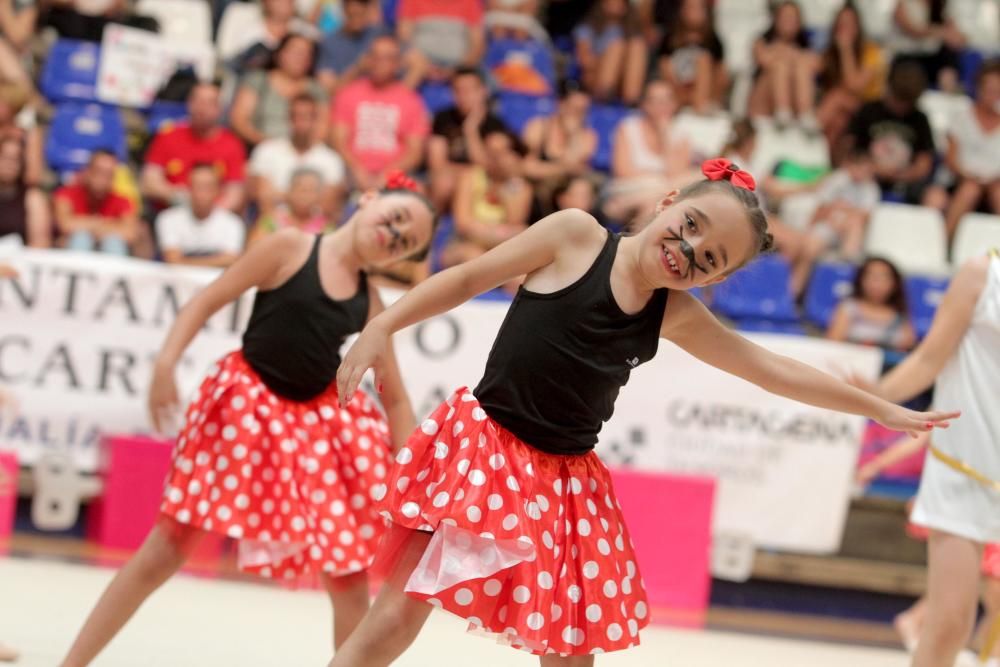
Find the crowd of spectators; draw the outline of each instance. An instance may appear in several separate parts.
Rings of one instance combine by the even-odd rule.
[[[19,234],[26,244],[224,267],[254,240],[288,225],[319,233],[347,219],[361,193],[383,186],[386,173],[401,169],[417,178],[447,221],[426,262],[388,271],[395,281],[413,283],[435,270],[475,258],[557,208],[580,205],[617,230],[644,219],[662,195],[697,179],[705,139],[684,118],[724,119],[730,132],[723,153],[752,171],[758,168],[763,127],[773,139],[794,132],[821,146],[828,159],[819,165],[797,164],[795,154],[757,174],[779,248],[791,267],[790,291],[802,295],[816,262],[826,258],[862,263],[868,214],[883,200],[923,205],[942,211],[950,238],[968,211],[1000,212],[1000,63],[984,52],[977,67],[963,65],[970,41],[957,22],[955,4],[980,0],[897,0],[886,34],[869,38],[861,5],[847,1],[821,25],[807,24],[801,2],[769,2],[762,29],[746,46],[747,74],[742,96],[731,49],[739,48],[720,31],[719,0],[277,0],[214,0],[218,78],[191,82],[184,92],[187,113],[133,139],[127,159],[112,148],[94,150],[78,173],[56,172],[45,164],[46,121],[53,106],[38,90],[39,73],[54,38],[99,42],[109,23],[156,31],[158,24],[129,0],[0,0],[0,234]],[[944,125],[934,130],[920,103],[927,91],[970,99]],[[781,217],[783,199],[806,193],[816,204],[807,219],[792,225]],[[238,5],[253,7],[252,20],[233,30],[224,16]]]

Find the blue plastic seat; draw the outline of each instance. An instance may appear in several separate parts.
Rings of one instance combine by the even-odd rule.
[[[59,39],[54,44],[47,55],[40,79],[40,89],[44,96],[52,102],[74,101],[93,102],[97,100],[96,93],[98,70],[100,62],[100,45],[96,43],[69,39]]]
[[[929,330],[939,303],[948,287],[949,282],[948,278],[915,275],[905,278],[905,288],[909,310],[915,331],[919,338],[923,338]]]
[[[824,329],[828,327],[835,310],[840,301],[851,293],[852,286],[857,270],[856,265],[848,264],[820,263],[815,266],[805,295],[804,308],[806,318],[812,323]]]
[[[148,112],[147,119],[147,127],[150,134],[156,133],[165,123],[186,120],[188,116],[187,106],[185,102],[165,101],[154,101]]]
[[[795,322],[799,320],[790,291],[790,268],[788,262],[780,256],[766,256],[760,258],[748,266],[714,287],[713,307],[719,312],[735,320],[761,319],[777,322]]]
[[[114,153],[123,161],[127,156],[126,133],[119,109],[98,104],[84,104],[68,102],[56,106],[45,148],[45,157],[49,166],[58,173],[74,172],[86,165],[92,151],[104,148]]]
[[[618,124],[625,118],[630,115],[632,111],[629,107],[619,105],[591,104],[588,121],[598,135],[598,144],[594,155],[591,160],[591,166],[598,171],[609,172],[611,168],[614,134]]]
[[[419,91],[421,96],[428,111],[432,116],[440,111],[450,108],[454,103],[452,90],[450,84],[443,82],[427,82],[420,87]]]
[[[439,219],[438,224],[430,244],[431,272],[437,272],[442,270],[441,256],[445,248],[454,235],[454,218],[450,215],[442,215]]]
[[[554,113],[556,106],[556,100],[551,97],[541,97],[516,93],[502,92],[497,94],[495,112],[513,132],[519,135],[530,120],[538,116],[546,116]]]
[[[552,49],[548,43],[530,39],[524,40],[509,38],[489,40],[483,60],[484,68],[490,73],[498,90],[539,96],[555,94],[556,89],[556,72],[555,59]]]

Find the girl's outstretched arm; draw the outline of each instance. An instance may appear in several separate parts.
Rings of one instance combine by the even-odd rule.
[[[447,311],[482,293],[553,263],[558,265],[561,252],[594,240],[594,234],[606,234],[591,215],[577,209],[567,209],[548,216],[514,237],[475,259],[434,275],[414,287],[382,313],[371,320],[344,358],[337,375],[338,391],[342,401],[353,394],[367,369],[375,367],[377,384],[379,385],[388,346],[388,337],[394,332],[428,318]]]
[[[155,362],[149,398],[149,409],[154,428],[161,433],[165,425],[163,420],[174,413],[180,403],[174,379],[174,368],[192,339],[212,315],[252,287],[269,288],[294,253],[302,251],[305,235],[297,230],[283,230],[256,244],[217,278],[197,294],[181,308],[170,329]]]
[[[740,377],[770,392],[818,407],[869,417],[890,428],[915,435],[935,427],[947,428],[949,420],[959,416],[960,412],[916,412],[891,403],[798,361],[772,352],[753,343],[725,327],[698,300],[686,293],[674,292],[668,302],[660,334],[702,361],[733,375]]]
[[[383,367],[384,371],[378,380],[383,384],[377,386],[387,418],[394,451],[401,447],[416,427],[416,422],[411,402],[404,386],[394,352],[391,339],[387,345]],[[369,288],[371,308],[369,321],[385,310],[376,286],[370,285]]]

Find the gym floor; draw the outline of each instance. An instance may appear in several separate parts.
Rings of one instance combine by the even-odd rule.
[[[291,591],[244,582],[181,575],[168,582],[144,607],[95,663],[95,667],[227,667],[324,666],[331,655],[328,645],[330,613],[325,596],[313,590]],[[22,651],[17,667],[54,667],[95,601],[113,574],[112,569],[47,558],[0,557],[0,640]],[[903,651],[715,631],[684,631],[652,626],[643,631],[643,644],[636,649],[600,657],[598,665],[625,667],[668,665],[680,667],[776,667],[808,665],[812,667],[906,667],[908,660]],[[473,663],[487,667],[538,665],[534,658],[464,631],[464,622],[442,612],[435,612],[412,649],[395,664],[401,667],[466,667]]]

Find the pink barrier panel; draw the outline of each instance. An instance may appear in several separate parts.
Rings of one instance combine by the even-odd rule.
[[[710,567],[711,532],[715,483],[713,479],[644,472],[622,468],[613,471],[615,491],[628,525],[646,587],[654,622],[687,627],[704,627],[708,606],[711,580]]]
[[[92,506],[89,518],[88,535],[103,548],[134,551],[140,546],[158,518],[165,480],[171,464],[172,442],[143,436],[112,436],[106,436],[102,444],[103,490],[101,498]],[[192,556],[192,560],[217,560],[225,542],[224,538],[207,535]]]
[[[17,481],[19,470],[18,459],[15,452],[7,451],[0,451],[0,554],[5,553],[9,547],[9,539],[13,531],[17,500]]]

